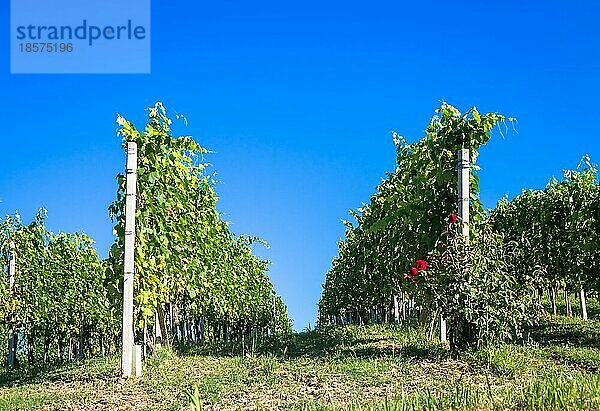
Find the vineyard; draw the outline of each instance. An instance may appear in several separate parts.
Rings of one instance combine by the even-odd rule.
[[[204,173],[203,155],[208,152],[190,137],[174,137],[170,129],[171,123],[162,104],[158,103],[150,109],[146,128],[140,132],[122,116],[118,118],[119,132],[125,147],[128,142],[136,142],[139,148],[136,225],[134,327],[137,341],[142,347],[146,357],[151,355],[159,345],[179,345],[197,341],[250,341],[273,334],[290,332],[291,325],[281,298],[276,296],[267,274],[269,263],[258,258],[251,252],[253,244],[265,244],[260,239],[232,234],[216,207],[217,198],[212,177]],[[108,209],[114,222],[115,241],[106,260],[101,260],[93,247],[93,240],[81,233],[51,233],[45,226],[46,211],[41,209],[33,223],[25,224],[18,214],[7,216],[1,224],[3,271],[10,280],[1,283],[0,333],[3,343],[0,352],[12,368],[26,362],[30,367],[114,353],[120,349],[123,297],[123,260],[125,228],[125,176],[119,173],[116,200]]]
[[[106,259],[100,258],[91,238],[81,233],[54,233],[47,228],[44,208],[28,223],[16,212],[1,221],[1,255],[4,275],[0,287],[0,354],[5,364],[0,375],[0,409],[194,409],[405,410],[600,409],[600,326],[600,188],[596,166],[587,155],[559,179],[551,178],[544,189],[524,189],[518,197],[501,199],[494,209],[486,210],[480,198],[479,150],[496,134],[514,133],[517,120],[498,113],[481,113],[474,107],[464,112],[444,102],[436,110],[421,139],[413,143],[395,132],[396,166],[379,185],[368,203],[352,213],[322,289],[316,329],[294,334],[283,299],[277,295],[268,275],[270,263],[256,256],[256,248],[269,246],[261,238],[233,234],[217,207],[216,183],[204,158],[211,153],[190,136],[174,137],[172,120],[161,102],[149,108],[146,126],[140,130],[120,114],[117,118],[118,134],[128,162],[116,178],[116,200],[107,208],[114,225],[114,240]],[[143,358],[143,373],[135,368],[137,353]]]
[[[10,340],[8,357],[10,366],[17,366],[24,360],[31,366],[41,363],[70,361],[98,354],[114,352],[116,345],[115,336],[119,334],[118,319],[118,310],[113,303],[106,276],[106,262],[99,260],[91,239],[84,234],[54,233],[48,231],[45,225],[46,211],[41,209],[35,220],[25,226],[18,214],[7,217],[2,224],[3,255],[8,262],[8,255],[15,263],[15,273],[9,284],[3,284],[2,295],[4,303],[0,308],[2,317],[8,319],[3,324],[2,333],[3,341]],[[5,359],[7,344],[2,344]]]
[[[352,214],[357,224],[346,222],[346,238],[339,243],[339,252],[327,276],[319,309],[320,324],[373,324],[418,321],[428,327],[427,338],[433,338],[436,324],[441,328],[441,338],[445,340],[446,320],[451,351],[456,354],[462,350],[522,337],[524,330],[539,319],[543,294],[549,292],[553,314],[557,313],[556,300],[559,289],[563,291],[568,315],[572,315],[571,302],[573,293],[579,295],[583,318],[587,318],[586,293],[599,291],[598,278],[600,258],[600,187],[597,183],[597,168],[585,157],[577,170],[566,171],[562,181],[553,179],[544,190],[528,190],[511,201],[503,199],[493,211],[485,211],[479,198],[479,182],[476,162],[479,148],[489,140],[494,129],[501,133],[510,131],[513,120],[497,113],[480,114],[475,107],[463,114],[444,102],[428,125],[425,137],[410,145],[401,135],[394,135],[397,146],[397,169],[382,182],[368,204]],[[468,202],[466,222],[458,213],[461,206],[457,168],[460,151],[470,150],[470,192],[464,199]]]

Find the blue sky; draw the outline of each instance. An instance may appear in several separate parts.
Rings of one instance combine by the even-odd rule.
[[[442,99],[463,109],[475,104],[481,111],[498,111],[518,118],[518,134],[498,135],[480,152],[481,184],[483,202],[490,208],[503,194],[517,195],[522,187],[539,188],[563,169],[575,167],[585,152],[600,163],[600,138],[595,109],[600,89],[600,36],[597,22],[600,4],[594,1],[499,2],[495,5],[482,2],[316,2],[152,1],[152,73],[148,75],[10,75],[8,13],[6,2],[0,11],[0,22],[7,28],[0,31],[0,96],[3,102],[0,173],[0,215],[18,210],[29,219],[41,205],[49,210],[49,225],[53,230],[84,231],[96,239],[100,254],[105,255],[113,238],[107,207],[116,194],[115,175],[123,168],[124,156],[115,133],[117,112],[142,125],[146,108],[159,99],[173,113],[184,113],[190,124],[176,127],[181,134],[190,134],[215,153],[207,157],[218,179],[219,206],[236,232],[262,236],[272,247],[260,254],[274,262],[270,274],[299,330],[314,322],[321,286],[344,230],[340,221],[348,216],[347,210],[366,202],[386,172],[393,169],[395,156],[391,135],[393,129],[413,140],[419,139],[435,107]]]

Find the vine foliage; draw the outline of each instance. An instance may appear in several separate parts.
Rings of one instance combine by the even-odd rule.
[[[138,149],[138,193],[137,198],[134,297],[139,330],[158,319],[165,343],[171,341],[166,336],[170,334],[174,340],[188,339],[204,333],[204,327],[212,324],[213,336],[219,338],[238,338],[256,331],[285,332],[290,331],[290,322],[281,298],[276,295],[267,273],[269,263],[256,257],[252,252],[253,244],[265,242],[253,237],[234,235],[216,208],[217,198],[214,180],[207,173],[203,158],[207,151],[190,136],[173,137],[172,122],[161,102],[150,108],[145,130],[140,131],[122,116],[117,117],[118,133],[123,139],[123,147],[130,141],[136,142]],[[115,223],[115,241],[110,252],[110,267],[117,291],[122,289],[122,268],[124,245],[125,175],[118,174],[117,200],[108,208]],[[165,314],[170,325],[161,321]]]
[[[418,311],[420,322],[429,324],[430,334],[434,323],[441,313],[449,320],[451,347],[455,350],[518,334],[533,314],[528,305],[515,316],[515,307],[501,302],[528,294],[527,283],[512,281],[508,263],[514,253],[501,236],[490,232],[486,213],[479,198],[479,183],[477,161],[479,148],[488,142],[495,127],[503,132],[512,120],[498,113],[482,114],[474,107],[464,113],[444,102],[435,112],[422,139],[410,145],[400,134],[394,133],[394,140],[397,146],[397,167],[377,188],[369,203],[352,214],[358,224],[346,223],[346,237],[339,244],[339,253],[327,275],[319,308],[319,323],[344,322],[365,323],[391,321],[395,302],[400,298],[403,313],[407,305],[413,314]],[[470,220],[471,245],[458,245],[462,239],[458,236],[456,219],[458,192],[457,158],[459,149],[469,149],[471,158],[470,195]],[[516,322],[518,326],[512,327],[507,322]]]

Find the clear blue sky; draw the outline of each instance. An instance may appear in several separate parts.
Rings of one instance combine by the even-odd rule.
[[[600,163],[600,136],[596,112],[600,90],[600,3],[594,1],[497,2],[402,2],[305,1],[301,2],[152,1],[152,75],[10,75],[7,1],[0,10],[0,96],[3,102],[0,172],[0,215],[18,210],[29,219],[41,205],[49,210],[49,226],[55,230],[83,230],[96,239],[101,255],[105,255],[113,238],[107,207],[116,194],[115,175],[123,168],[124,156],[114,130],[117,111],[142,125],[145,108],[160,99],[172,112],[185,113],[190,125],[177,128],[216,152],[208,157],[219,179],[220,207],[236,232],[261,236],[273,246],[261,254],[273,261],[271,277],[288,306],[297,330],[314,323],[321,285],[344,231],[340,221],[348,216],[347,211],[367,201],[386,171],[393,169],[395,154],[390,131],[396,130],[413,141],[420,137],[434,109],[442,99],[463,109],[475,104],[481,111],[499,111],[518,118],[518,134],[495,138],[480,155],[482,198],[489,208],[504,194],[517,195],[522,187],[539,188],[564,168],[575,167],[585,152]]]

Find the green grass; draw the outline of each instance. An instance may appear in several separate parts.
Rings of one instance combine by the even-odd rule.
[[[445,344],[425,341],[422,330],[387,326],[329,328],[271,340],[258,347],[229,344],[187,347],[178,351],[162,350],[145,364],[143,377],[126,381],[119,378],[119,358],[115,356],[52,368],[0,373],[0,410],[127,409],[152,410],[189,410],[190,394],[196,391],[197,409],[209,410],[246,409],[273,410],[505,410],[561,410],[566,409],[599,410],[600,404],[600,320],[583,321],[559,316],[547,319],[530,331],[524,341],[465,353],[459,360],[450,357]]]

